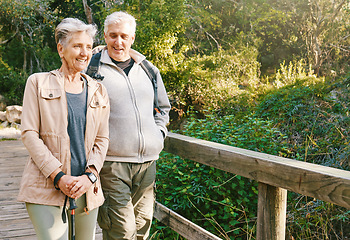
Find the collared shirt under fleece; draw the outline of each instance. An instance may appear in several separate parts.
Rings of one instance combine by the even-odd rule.
[[[157,74],[158,94],[158,101],[160,107],[166,114],[153,113],[154,93],[152,83],[140,64],[146,57],[135,50],[130,50],[131,57],[135,62],[128,75],[113,62],[109,56],[106,48],[101,51],[101,61],[99,73],[104,77],[101,83],[106,87],[110,100],[111,109],[109,122],[110,130],[110,141],[106,161],[110,161],[136,163],[142,163],[159,159],[159,154],[163,148],[164,138],[167,134],[167,130],[166,126],[169,121],[169,117],[170,105],[166,91],[158,69],[154,65],[153,68]]]

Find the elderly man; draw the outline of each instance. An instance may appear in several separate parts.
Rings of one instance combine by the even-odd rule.
[[[134,17],[124,12],[114,12],[106,18],[104,26],[104,35],[107,46],[100,52],[98,74],[104,77],[102,82],[107,89],[110,99],[111,110],[110,115],[110,142],[106,160],[100,174],[103,189],[106,201],[99,211],[98,222],[103,231],[103,239],[144,239],[148,237],[153,215],[155,195],[154,191],[156,174],[156,162],[163,147],[164,139],[167,134],[166,126],[169,120],[170,105],[165,88],[158,69],[154,65],[149,65],[150,70],[154,72],[157,83],[157,91],[155,91],[147,69],[142,65],[145,61],[145,56],[130,48],[135,40],[136,22]]]

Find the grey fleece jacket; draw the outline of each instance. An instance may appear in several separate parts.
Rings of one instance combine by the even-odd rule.
[[[101,57],[100,73],[104,78],[102,83],[107,89],[110,100],[110,112],[109,127],[110,141],[106,161],[111,161],[137,163],[141,163],[159,159],[159,154],[163,148],[164,138],[167,134],[167,130],[166,126],[169,120],[170,103],[162,80],[158,69],[153,65],[155,72],[157,72],[158,96],[159,106],[165,112],[164,116],[158,113],[154,116],[153,112],[154,92],[152,84],[145,71],[141,67],[140,63],[146,57],[134,50],[129,51],[131,56],[135,62],[128,75],[122,70],[114,64],[109,56],[106,48],[102,50]]]

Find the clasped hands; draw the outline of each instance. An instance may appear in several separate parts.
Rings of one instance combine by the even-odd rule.
[[[80,197],[90,188],[92,184],[88,177],[86,175],[78,176],[77,176],[63,175],[57,184],[61,191],[66,195],[71,198],[76,199]]]

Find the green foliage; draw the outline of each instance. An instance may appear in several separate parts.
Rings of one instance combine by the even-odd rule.
[[[302,18],[297,14],[301,13],[300,9],[306,9],[307,6],[305,1],[287,1],[253,0],[248,2],[243,7],[242,11],[236,13],[247,20],[242,27],[253,32],[257,38],[261,39],[261,43],[259,49],[259,59],[262,64],[262,70],[265,75],[269,69],[277,69],[280,62],[303,58],[304,56],[302,51],[304,46],[303,41],[300,35],[300,31],[299,24],[304,24],[301,20]]]
[[[161,160],[158,161],[157,200],[194,222],[224,239],[244,239],[255,234],[255,224],[257,201],[257,183],[245,178],[177,157],[163,152]],[[213,115],[208,115],[203,119],[197,119],[191,116],[180,133],[190,136],[247,149],[278,155],[285,155],[286,150],[284,146],[285,136],[272,126],[272,122],[263,120],[252,115],[237,119],[234,115],[220,117]]]
[[[203,119],[197,119],[193,117],[189,118],[184,130],[180,131],[180,133],[190,136],[206,140],[246,149],[277,155],[284,155],[287,136],[283,134],[277,129],[274,127],[274,123],[255,116],[254,113],[243,117],[237,117],[233,115],[228,115],[220,117],[213,115],[208,115]]]
[[[60,59],[56,57],[53,57],[56,51],[46,51],[48,50],[47,46],[53,46],[49,44],[53,42],[53,27],[54,29],[56,19],[55,14],[49,11],[49,1],[26,1],[25,4],[20,1],[10,1],[0,0],[0,25],[3,29],[0,33],[0,39],[4,39],[7,44],[1,45],[1,57],[6,63],[16,71],[19,69],[30,74],[34,72],[46,70],[54,60]],[[43,53],[51,55],[48,57],[42,58]],[[48,64],[46,61],[47,59],[52,59]]]
[[[62,20],[64,18],[71,17],[78,18],[82,20],[86,20],[86,17],[84,12],[83,1],[79,0],[50,0],[49,3],[49,7],[52,12],[54,12],[58,19]],[[88,1],[93,8],[94,9],[96,9],[94,5],[97,1]]]
[[[288,204],[287,229],[287,234],[288,239],[346,239],[350,234],[350,229],[347,227],[350,219],[350,211],[344,208],[338,207],[330,203],[326,203],[315,199],[310,199],[309,197],[293,194],[289,194],[295,198],[290,198],[293,204]]]
[[[245,89],[255,89],[259,83],[259,64],[256,60],[257,52],[255,47],[237,46],[239,49],[227,51],[221,51],[208,55],[200,55],[185,59],[173,70],[176,72],[167,72],[164,76],[167,80],[167,86],[170,93],[173,98],[178,99],[176,108],[187,110],[189,106],[197,106],[197,110],[208,109],[218,110],[232,107],[240,99],[244,97]]]
[[[305,69],[298,62],[287,67],[283,65],[276,76],[274,87],[267,90],[258,98],[259,103],[256,108],[256,115],[269,120],[282,132],[287,136],[286,140],[289,151],[289,157],[328,166],[349,170],[350,166],[348,157],[350,137],[348,131],[350,122],[349,115],[349,81],[347,77],[344,82],[340,79],[334,82],[327,81],[323,78],[317,78],[311,74],[296,69]],[[288,239],[323,239],[343,239],[350,234],[345,226],[350,216],[349,211],[331,204],[314,199],[310,201],[307,197],[293,193],[289,193],[287,225],[288,231]]]
[[[250,104],[249,111],[243,111],[239,114],[231,115],[218,115],[208,111],[202,119],[196,118],[196,114],[189,114],[183,128],[177,132],[190,136],[246,149],[307,161],[338,168],[349,169],[348,155],[350,152],[348,131],[349,127],[350,77],[344,80],[331,83],[324,78],[316,78],[302,61],[282,65],[276,76],[265,83],[261,83],[253,90],[261,92],[245,91],[249,98],[255,100],[255,104]],[[157,197],[159,201],[224,239],[238,239],[243,236],[247,238],[255,235],[256,193],[256,183],[246,179],[233,175],[168,154],[164,154],[158,165],[158,178]],[[306,197],[290,192],[288,196],[288,223],[287,227],[289,239],[329,239],[332,235],[336,239],[342,239],[350,234],[345,227],[350,216],[348,210],[315,199],[311,201]],[[227,208],[221,203],[226,197],[231,205]],[[225,216],[225,220],[217,216]],[[243,197],[249,195],[248,200]],[[219,189],[212,186],[220,186]]]
[[[11,105],[15,104],[16,105],[22,105],[22,101],[24,90],[26,75],[27,77],[26,73],[13,71],[1,58],[1,55],[0,58],[0,94],[4,96],[5,98],[6,104]]]
[[[24,91],[25,82],[30,73],[39,71],[50,70],[58,67],[60,62],[58,55],[55,50],[53,51],[49,46],[53,39],[53,28],[56,17],[48,9],[48,2],[40,1],[26,1],[25,4],[20,1],[8,1],[0,0],[0,25],[3,29],[0,33],[0,39],[4,39],[6,44],[0,45],[0,94],[5,97],[6,104],[10,105],[14,104],[21,105]]]
[[[235,239],[245,239],[241,237],[247,234],[252,234],[255,228],[255,222],[257,198],[256,184],[239,176],[231,174],[203,165],[171,155],[172,154],[163,153],[161,158],[158,162],[157,179],[157,200],[193,222],[204,228],[225,239],[230,239],[230,236],[235,236]]]
[[[188,47],[184,42],[188,42],[182,34],[189,22],[185,16],[185,1],[183,0],[174,1],[170,0],[158,0],[148,1],[134,0],[132,1],[125,1],[121,4],[116,4],[110,8],[106,14],[122,10],[131,14],[137,19],[137,30],[135,42],[132,47],[146,55],[148,59],[152,61],[164,74],[175,67],[180,59],[184,58],[183,53],[187,51]]]
[[[165,239],[170,240],[183,240],[184,238],[170,228],[171,227],[166,226],[160,222],[156,219],[153,219],[149,240],[161,240]]]
[[[287,135],[290,136],[288,140],[295,154],[293,158],[335,167],[339,167],[346,162],[337,160],[341,155],[349,151],[346,143],[349,142],[350,138],[348,131],[350,122],[348,117],[349,109],[348,104],[344,104],[343,101],[339,101],[336,84],[330,85],[322,78],[318,78],[306,75],[302,78],[296,77],[291,81],[284,77],[286,83],[283,87],[274,89],[269,91],[260,98],[260,102],[256,109],[256,114],[266,119],[272,120],[278,128]],[[283,75],[287,75],[288,70],[286,69]],[[343,168],[348,166],[344,164]]]
[[[192,108],[201,119],[196,119],[193,114],[189,114],[181,133],[191,136],[243,148],[349,170],[350,138],[349,134],[350,120],[350,78],[340,79],[348,70],[349,55],[347,50],[349,45],[349,6],[346,1],[254,0],[241,1],[221,0],[178,0],[126,0],[120,1],[102,0],[90,0],[89,4],[93,14],[93,19],[100,29],[97,44],[103,44],[103,23],[106,16],[115,10],[124,10],[135,16],[138,22],[137,35],[134,48],[143,53],[160,69],[175,110],[189,113]],[[158,200],[223,238],[245,239],[253,238],[255,231],[256,203],[256,183],[246,179],[167,154],[163,153],[158,174]],[[76,17],[86,21],[82,1],[76,0],[22,0],[14,1],[0,0],[0,93],[6,97],[8,104],[21,104],[24,85],[29,74],[39,71],[47,71],[59,67],[60,63],[54,39],[54,29],[60,20],[66,17]],[[342,236],[349,236],[344,227],[349,219],[349,212],[335,206],[290,193],[289,216],[288,228],[289,236],[300,239],[329,239],[331,235],[338,239]],[[168,228],[155,223],[152,239],[183,239]],[[313,70],[326,77],[322,78],[314,76]]]
[[[320,81],[313,74],[313,72],[310,65],[309,70],[305,70],[306,65],[304,60],[302,59],[298,61],[290,61],[287,67],[285,64],[285,60],[284,62],[280,64],[280,68],[278,69],[276,74],[274,77],[273,86],[278,89],[282,86],[290,85],[296,83],[300,80],[307,80],[307,82],[312,84],[317,81]]]

